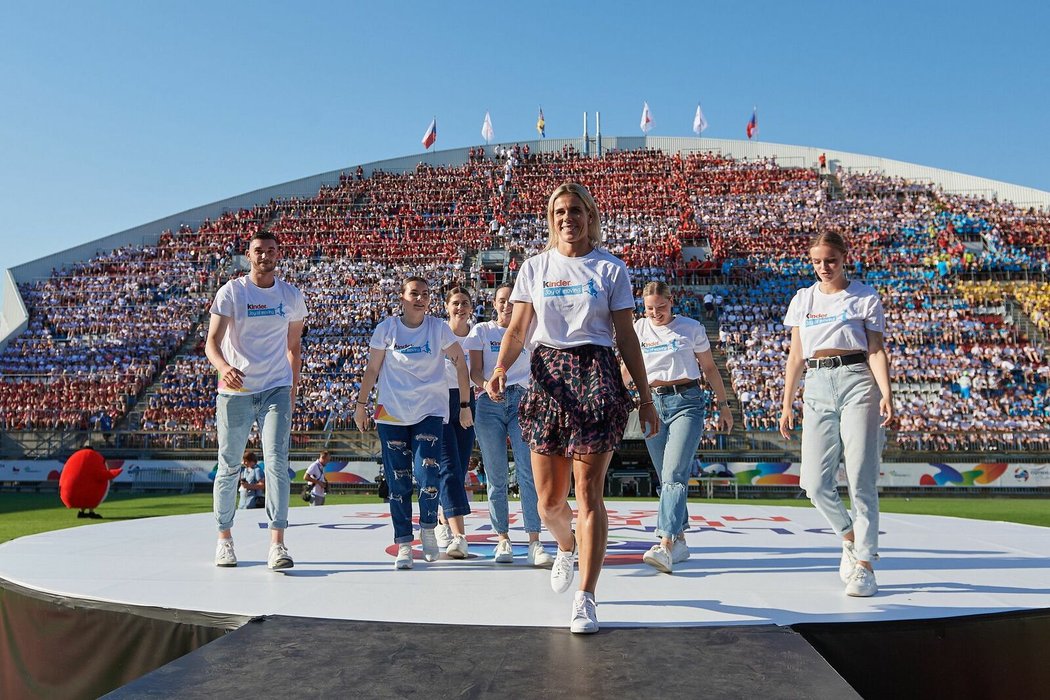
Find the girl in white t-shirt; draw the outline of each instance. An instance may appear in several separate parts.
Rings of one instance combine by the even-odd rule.
[[[847,248],[842,236],[834,232],[819,234],[811,243],[809,253],[819,282],[798,291],[789,306],[783,325],[791,327],[791,344],[786,367],[780,433],[789,440],[795,423],[793,405],[804,369],[805,377],[800,483],[813,503],[843,541],[839,573],[849,596],[867,597],[878,591],[871,563],[878,558],[879,509],[877,487],[882,445],[882,431],[893,419],[889,361],[884,346],[885,319],[881,302],[874,288],[846,278]],[[840,460],[844,462],[852,510],[847,513],[837,492],[836,477]]]
[[[459,388],[463,396],[469,392],[469,377],[463,352],[452,331],[444,321],[428,315],[430,290],[426,280],[410,276],[401,286],[402,315],[387,318],[376,327],[371,338],[368,362],[361,380],[361,389],[354,416],[355,423],[362,432],[370,425],[366,409],[371,389],[379,383],[373,412],[380,439],[395,542],[398,546],[395,569],[412,568],[412,508],[413,474],[418,474],[421,541],[424,559],[432,562],[440,556],[434,531],[437,524],[438,480],[443,423],[458,418],[450,413],[444,363],[446,357],[456,365]],[[473,423],[470,406],[460,403],[458,421],[465,429]]]
[[[661,540],[642,556],[644,562],[665,573],[673,573],[673,565],[689,559],[689,550],[685,540],[687,521],[687,489],[692,463],[703,433],[705,415],[703,394],[699,381],[701,371],[714,392],[719,413],[718,428],[727,431],[732,429],[733,421],[728,404],[726,389],[716,366],[704,326],[696,320],[672,313],[672,300],[668,286],[662,282],[649,282],[643,290],[645,316],[635,322],[634,327],[639,339],[647,376],[660,422],[660,430],[645,441],[654,466],[660,475],[661,486],[656,534]]]
[[[551,584],[556,593],[568,590],[574,577],[573,562],[579,545],[580,587],[574,599],[570,630],[575,633],[598,632],[594,592],[607,546],[608,518],[603,499],[605,477],[613,450],[621,441],[633,401],[622,380],[612,347],[614,340],[632,376],[638,377],[640,420],[647,436],[656,432],[657,420],[633,323],[634,300],[625,263],[600,248],[602,237],[598,209],[586,187],[568,182],[554,190],[548,202],[547,219],[550,236],[547,250],[523,262],[512,294],[513,314],[487,389],[491,400],[502,400],[512,370],[527,340],[535,343],[531,359],[531,383],[519,411],[522,433],[530,445],[541,516],[560,547],[552,567]],[[578,513],[576,534],[572,528],[572,511],[566,499],[573,476]]]
[[[538,567],[550,566],[554,560],[539,540],[541,522],[537,507],[537,496],[528,446],[524,441],[519,420],[519,405],[529,386],[531,353],[527,347],[521,350],[521,356],[508,373],[502,399],[497,402],[484,393],[478,396],[475,427],[484,462],[491,524],[498,537],[494,558],[495,563],[513,563],[514,553],[509,534],[509,512],[508,495],[509,467],[507,446],[509,441],[514,457],[516,482],[519,488],[522,520],[529,542],[526,559],[530,565]],[[476,324],[463,345],[469,352],[472,381],[484,389],[492,376],[512,314],[511,285],[505,284],[496,289],[494,296],[495,320]]]
[[[439,524],[436,530],[439,547],[444,546],[449,557],[463,560],[469,555],[464,526],[464,516],[471,513],[470,503],[465,486],[467,467],[473,448],[475,437],[474,426],[465,427],[452,420],[444,424],[439,475],[439,498],[441,509]],[[462,350],[471,328],[472,302],[469,294],[465,288],[456,286],[446,294],[446,311],[449,316],[448,324],[458,344]],[[472,415],[476,412],[472,389],[462,394],[458,386],[458,366],[446,359],[446,375],[450,415],[464,403],[469,405]]]

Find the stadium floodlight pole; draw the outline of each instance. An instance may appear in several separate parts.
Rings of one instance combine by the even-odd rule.
[[[583,111],[583,152],[585,156],[589,155],[589,145],[588,122],[588,113]]]
[[[596,111],[596,157],[601,158],[602,154],[601,134],[600,125],[600,112]]]

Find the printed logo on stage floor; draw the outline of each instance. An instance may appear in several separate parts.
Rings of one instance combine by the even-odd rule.
[[[833,532],[825,526],[809,527],[798,522],[782,511],[760,516],[739,516],[720,514],[717,508],[690,513],[686,535],[688,545],[696,551],[707,547],[731,544],[749,536],[796,536],[804,534],[834,536]],[[605,565],[634,565],[640,563],[642,555],[659,539],[655,534],[658,510],[654,508],[609,509],[609,538]],[[471,559],[492,559],[498,538],[490,523],[487,508],[473,505],[472,513],[466,516],[464,522]],[[351,531],[389,529],[392,537],[389,511],[377,510],[359,510],[339,523],[319,525],[323,529]],[[510,531],[515,557],[524,562],[528,543],[520,512],[511,512],[509,516]],[[417,517],[413,519],[417,527],[413,544],[415,558],[422,559]],[[556,545],[548,532],[541,533],[541,540],[552,555]],[[397,545],[391,544],[385,550],[392,557],[397,555]]]

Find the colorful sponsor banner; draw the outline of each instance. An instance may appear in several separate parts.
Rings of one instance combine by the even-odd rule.
[[[970,487],[979,488],[1050,487],[1050,463],[1012,463],[997,461],[974,463],[883,463],[878,482],[879,487]],[[699,476],[703,479],[724,479],[740,486],[799,486],[799,462],[776,461],[778,462],[699,462]],[[214,480],[217,463],[213,460],[131,460],[109,459],[106,465],[111,468],[123,468],[123,472],[114,480],[118,483],[133,483],[137,478],[148,480],[150,476],[177,475],[192,483],[209,483]],[[32,482],[57,480],[64,464],[57,460],[11,460],[0,462],[0,482]],[[383,466],[373,461],[342,461],[330,460],[325,469],[326,478],[333,484],[355,484],[374,483]],[[313,461],[298,460],[290,462],[290,470],[296,480],[302,480],[306,469]],[[837,476],[839,485],[846,485],[844,469],[840,467]]]
[[[1032,464],[989,461],[976,463],[883,463],[877,485],[885,487],[1050,487],[1050,464]],[[799,463],[783,461],[750,463],[736,462],[700,462],[700,477],[733,480],[739,485],[799,485]],[[845,469],[840,466],[836,474],[839,485],[846,485]]]

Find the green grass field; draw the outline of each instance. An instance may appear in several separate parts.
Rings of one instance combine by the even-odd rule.
[[[94,525],[111,521],[205,512],[211,512],[212,498],[210,493],[153,496],[118,493],[111,494],[98,510],[104,520],[77,519],[75,511],[66,509],[56,494],[18,493],[0,494],[0,542],[28,535],[71,527]],[[882,512],[949,516],[984,520],[1005,521],[1050,527],[1050,499],[992,498],[906,498],[882,497],[881,505]],[[788,507],[810,507],[807,501],[796,499],[778,499],[772,500],[744,499],[740,500],[691,498],[691,505],[695,507],[720,504],[769,505]],[[333,495],[328,500],[329,505],[364,503],[380,504],[379,498],[367,495]],[[300,499],[292,498],[292,507],[308,507]],[[627,499],[652,502],[656,499]]]

